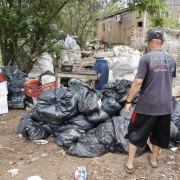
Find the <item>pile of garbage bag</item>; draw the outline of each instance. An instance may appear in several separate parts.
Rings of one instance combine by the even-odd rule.
[[[103,155],[109,152],[128,154],[128,139],[124,138],[128,130],[128,126],[131,119],[131,115],[126,114],[124,108],[124,103],[127,98],[132,81],[124,80],[118,80],[114,83],[109,83],[103,86],[102,91],[98,91],[88,86],[87,84],[78,82],[73,83],[69,88],[59,88],[43,92],[37,100],[37,104],[21,118],[20,123],[17,128],[17,133],[26,138],[32,141],[37,140],[44,139],[50,136],[54,139],[58,146],[63,147],[67,154],[83,157],[95,157]],[[179,102],[173,101],[174,108],[175,110],[172,116],[171,133],[171,137],[170,146],[176,143],[180,143],[180,106]],[[144,153],[146,149],[146,145],[142,148],[138,148],[136,155],[138,157]],[[132,113],[137,101],[137,100],[135,100],[132,109]]]

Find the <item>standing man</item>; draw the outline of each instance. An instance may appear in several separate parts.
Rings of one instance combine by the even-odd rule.
[[[129,139],[129,157],[124,159],[124,165],[126,172],[130,174],[133,173],[133,164],[135,155],[138,147],[141,148],[145,145],[149,136],[150,136],[150,141],[152,144],[152,155],[147,157],[150,164],[152,168],[157,168],[158,164],[157,158],[160,148],[168,148],[169,141],[170,135],[170,131],[171,115],[173,111],[172,102],[172,78],[176,76],[176,64],[174,58],[167,52],[162,50],[163,38],[163,32],[158,29],[154,29],[149,32],[147,37],[148,47],[150,52],[142,56],[140,60],[138,70],[135,78],[132,84],[125,108],[126,113],[130,114],[131,107],[131,103],[136,95],[140,91],[140,95],[134,111],[132,115],[132,118],[128,128],[128,133],[125,138]]]

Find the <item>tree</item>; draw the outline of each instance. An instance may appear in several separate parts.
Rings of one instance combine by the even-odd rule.
[[[35,57],[46,51],[53,51],[59,48],[53,44],[58,40],[59,33],[56,31],[51,31],[50,26],[53,20],[56,16],[62,9],[67,3],[72,2],[72,0],[32,0],[34,1],[28,0],[1,0],[0,3],[0,44],[2,55],[3,64],[6,65],[8,64],[17,65],[19,69],[28,72],[31,68],[33,63],[32,60]]]

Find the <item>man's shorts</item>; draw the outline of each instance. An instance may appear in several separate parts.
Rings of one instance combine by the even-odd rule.
[[[129,142],[134,145],[140,148],[143,148],[147,141],[148,137],[150,137],[150,142],[154,145],[158,146],[162,148],[168,148],[169,141],[170,137],[170,130],[171,116],[170,114],[166,115],[158,116],[154,116],[141,114],[134,112],[133,112],[132,116],[131,121],[128,127],[128,134],[124,137],[130,140],[129,141]]]

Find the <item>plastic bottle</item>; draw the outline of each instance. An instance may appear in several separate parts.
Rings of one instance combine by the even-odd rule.
[[[86,180],[87,176],[87,172],[84,166],[80,166],[82,167],[78,167],[75,172],[75,180]]]

